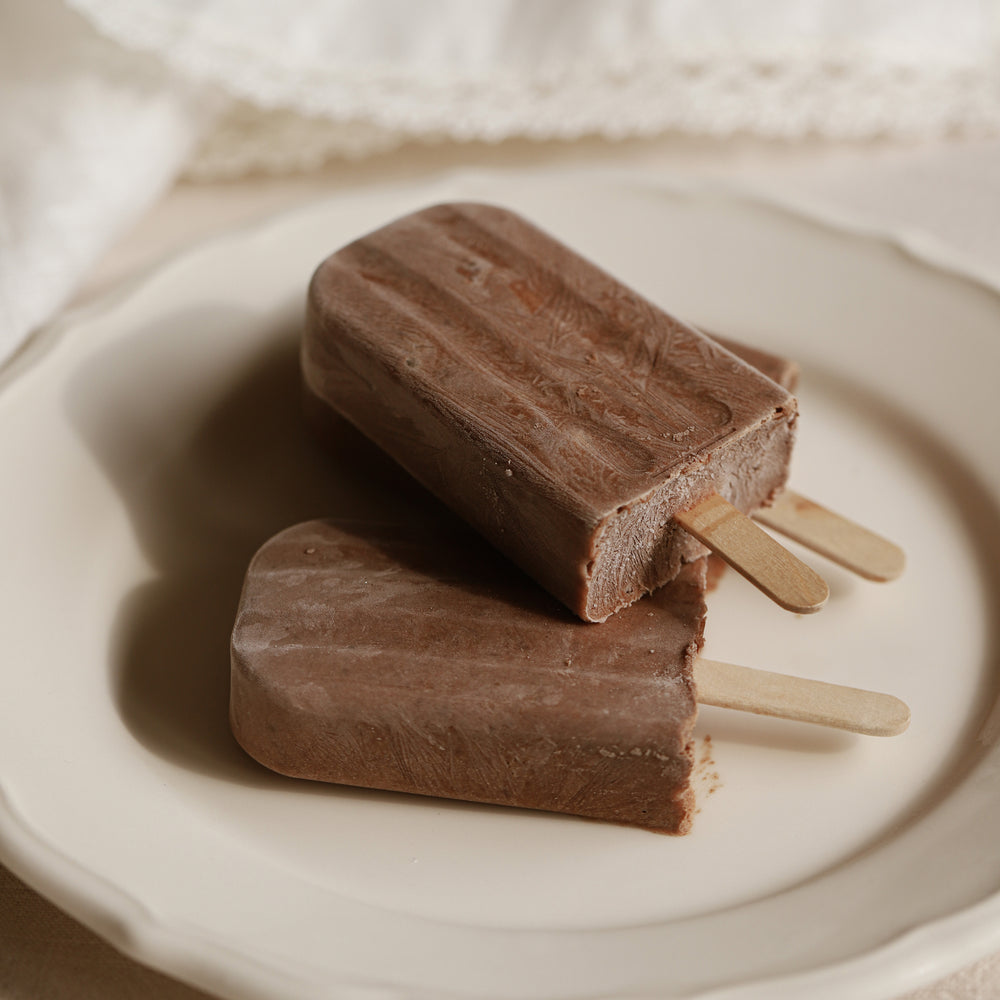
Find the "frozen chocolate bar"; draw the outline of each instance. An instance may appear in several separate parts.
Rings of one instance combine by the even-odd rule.
[[[676,576],[682,565],[726,544],[737,517],[769,503],[786,483],[797,411],[794,396],[732,353],[649,302],[568,248],[510,211],[486,205],[460,204],[431,207],[395,221],[336,252],[319,267],[311,282],[302,356],[306,389],[316,400],[338,411],[585,621],[600,621]],[[800,611],[816,610],[827,592],[820,579],[762,533],[756,552],[769,543],[770,585],[745,566],[733,563],[783,605]],[[792,580],[793,599],[776,593]]]
[[[325,520],[293,526],[262,546],[249,568],[233,633],[231,719],[235,737],[254,758],[279,773],[322,781],[575,814],[676,833],[685,832],[690,822],[691,733],[696,710],[690,665],[702,643],[704,559],[685,566],[672,583],[597,629],[585,626],[458,521],[442,532],[422,521],[387,523]]]
[[[691,820],[691,736],[698,702],[806,721],[874,735],[894,735],[906,728],[910,712],[898,698],[698,659],[704,624],[705,559],[686,564],[672,582],[597,628],[588,627],[460,523],[440,524],[426,511],[399,521],[319,520],[291,527],[263,545],[249,567],[232,636],[230,724],[238,741],[259,763],[286,775],[329,782],[574,814],[674,833],[685,833]]]

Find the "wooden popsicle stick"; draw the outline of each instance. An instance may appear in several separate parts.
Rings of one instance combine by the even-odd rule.
[[[906,731],[910,720],[910,709],[904,702],[892,695],[699,658],[695,661],[694,676],[698,703],[831,727],[871,736],[894,736]]]
[[[750,581],[780,606],[795,613],[810,613],[820,610],[830,594],[828,586],[822,578],[745,515],[718,495],[711,495],[691,508],[674,514],[675,521]]]
[[[753,514],[755,519],[829,559],[867,579],[883,582],[898,578],[904,567],[906,557],[900,548],[886,539],[791,490],[785,490],[771,507],[760,509]]]

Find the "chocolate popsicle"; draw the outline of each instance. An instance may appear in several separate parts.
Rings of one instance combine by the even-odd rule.
[[[794,397],[724,348],[653,305],[583,258],[509,211],[489,205],[441,205],[408,215],[348,245],[321,264],[311,282],[302,357],[306,392],[338,411],[585,621],[601,621],[676,576],[681,566],[709,551],[678,520],[707,539],[711,529],[769,503],[786,483],[797,409]],[[773,565],[771,596],[797,611],[815,610],[825,601],[826,587],[815,574],[759,531]],[[719,501],[706,519],[691,520],[707,501]],[[792,600],[774,593],[791,580]]]
[[[249,566],[232,637],[230,717],[235,738],[260,763],[285,775],[359,786],[576,814],[673,833],[686,832],[691,817],[691,735],[698,702],[825,725],[876,736],[897,735],[909,724],[909,708],[892,696],[699,659],[704,623],[704,559],[685,565],[673,581],[598,628],[589,628],[460,523],[445,524],[428,510],[401,520],[322,520],[296,525],[265,543]]]
[[[568,813],[675,833],[686,832],[691,821],[691,736],[696,710],[690,666],[702,643],[704,619],[704,559],[685,566],[674,581],[597,629],[585,626],[459,522],[411,520],[397,523],[314,521],[285,530],[263,546],[249,568],[233,633],[231,720],[236,739],[256,760],[283,774],[331,782]]]

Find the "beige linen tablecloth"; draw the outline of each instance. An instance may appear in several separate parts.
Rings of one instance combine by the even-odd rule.
[[[361,165],[334,166],[296,178],[243,180],[226,184],[180,184],[96,266],[74,304],[93,300],[123,279],[139,273],[166,254],[237,223],[262,218],[279,209],[380,179],[417,178],[463,164],[526,170],[539,166],[596,164],[713,176],[884,227],[907,230],[934,240],[981,273],[1000,278],[1000,141],[921,145],[827,146],[816,143],[777,145],[750,141],[721,144],[689,138],[608,144],[592,140],[564,145],[509,144],[405,148]],[[126,958],[0,867],[0,1000],[88,999],[192,1000],[205,995]],[[985,1000],[1000,996],[1000,955],[994,955],[908,995],[906,1000]]]

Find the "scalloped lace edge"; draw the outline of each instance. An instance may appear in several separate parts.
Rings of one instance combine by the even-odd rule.
[[[600,63],[591,58],[543,65],[530,74],[486,73],[474,77],[442,69],[405,73],[392,66],[295,65],[287,54],[249,52],[238,38],[186,39],[172,48],[169,22],[142,13],[142,7],[89,0],[68,0],[102,31],[123,45],[158,55],[177,72],[228,93],[235,99],[186,170],[192,177],[221,177],[256,171],[309,170],[334,157],[361,157],[388,150],[410,140],[497,141],[516,136],[540,140],[568,140],[590,135],[614,140],[673,132],[722,137],[743,133],[784,140],[813,136],[837,140],[892,138],[919,140],[955,135],[971,137],[1000,134],[1000,64],[906,59],[897,53],[867,51],[861,46],[830,53],[804,44],[776,42],[764,51],[708,46],[663,51],[663,43]]]

